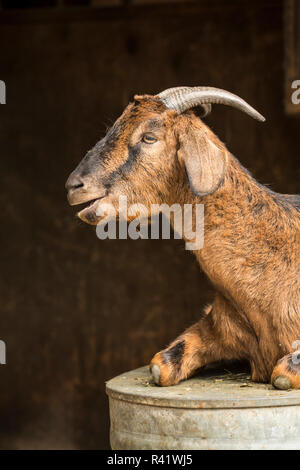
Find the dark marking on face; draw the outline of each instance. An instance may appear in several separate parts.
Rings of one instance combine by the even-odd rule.
[[[108,190],[118,179],[123,177],[130,172],[134,164],[138,158],[140,154],[141,150],[141,141],[133,146],[128,145],[128,156],[127,160],[114,170],[111,173],[104,182],[104,185]],[[118,140],[121,135],[126,127],[126,121],[121,121],[115,124],[104,139],[105,151],[106,155],[109,156],[117,145],[118,144]],[[163,126],[165,126],[164,123],[162,124],[161,120],[157,118],[152,118],[148,123],[146,132],[150,132]],[[135,101],[130,111],[130,115],[128,119],[135,119],[139,112],[139,101]]]
[[[108,131],[107,135],[96,144],[92,149],[88,151],[86,155],[78,166],[77,170],[81,177],[89,176],[94,173],[98,166],[100,162],[105,162],[109,158],[110,158],[117,146],[119,138],[124,130],[125,126],[125,122],[119,121],[121,122],[116,122],[114,126]]]
[[[128,156],[127,160],[123,163],[109,175],[104,183],[104,185],[108,190],[119,178],[123,177],[130,172],[134,164],[138,158],[140,154],[140,147],[141,147],[140,143],[132,147],[128,146]]]
[[[128,142],[131,134],[139,125],[147,120],[149,125],[147,128],[150,131],[165,125],[156,117],[149,118],[149,112],[153,115],[154,112],[160,113],[166,110],[165,105],[157,98],[146,95],[141,96],[135,95],[133,103],[130,103],[122,115],[107,132],[106,136],[97,143],[84,157],[75,170],[79,177],[83,178],[87,177],[93,179],[99,178],[101,185],[109,189],[119,179],[127,176],[139,155],[141,149],[139,143],[133,146],[129,146]],[[120,164],[120,157],[124,154],[126,161]],[[113,168],[115,153],[117,156],[116,161],[117,168]],[[107,168],[110,168],[110,174],[107,176]]]
[[[173,346],[162,353],[164,363],[170,363],[172,364],[174,368],[174,372],[177,373],[179,372],[182,361],[182,358],[184,354],[185,348],[185,342],[184,340],[180,340]]]

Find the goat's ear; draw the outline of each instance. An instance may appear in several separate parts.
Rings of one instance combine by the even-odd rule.
[[[184,161],[190,187],[194,194],[198,196],[203,196],[212,193],[218,189],[224,178],[226,163],[226,149],[220,147],[209,138],[204,130],[195,126],[190,126],[186,133],[179,132],[178,136],[179,142],[179,147],[178,154],[179,160]]]

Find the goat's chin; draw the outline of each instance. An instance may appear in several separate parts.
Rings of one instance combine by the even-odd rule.
[[[77,218],[78,217],[84,222],[91,225],[97,225],[102,219],[107,217],[116,215],[112,201],[111,197],[107,196],[96,200],[91,203],[86,207],[77,213]]]

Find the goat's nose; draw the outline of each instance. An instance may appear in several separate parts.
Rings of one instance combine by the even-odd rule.
[[[84,184],[80,176],[77,174],[72,173],[69,177],[65,185],[65,186],[68,191],[73,190],[75,190],[83,187],[84,185]]]

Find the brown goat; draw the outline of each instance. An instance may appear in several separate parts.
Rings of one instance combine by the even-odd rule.
[[[168,90],[156,96],[136,96],[106,135],[84,158],[67,180],[68,197],[71,205],[93,201],[78,214],[81,220],[96,225],[100,220],[96,210],[104,203],[112,203],[116,208],[119,196],[126,195],[129,204],[141,203],[150,209],[151,204],[205,204],[204,247],[194,253],[202,268],[216,289],[214,302],[204,309],[200,320],[181,335],[166,348],[155,355],[150,366],[154,380],[158,385],[169,386],[189,377],[202,367],[215,361],[240,359],[250,361],[252,381],[269,382],[281,389],[300,388],[300,342],[300,285],[299,281],[300,261],[300,197],[275,193],[257,182],[227,150],[225,146],[203,122],[189,108],[200,105],[208,112],[210,103],[220,102],[234,106],[261,120],[261,116],[241,99],[227,92],[205,87],[194,89],[183,87]]]

